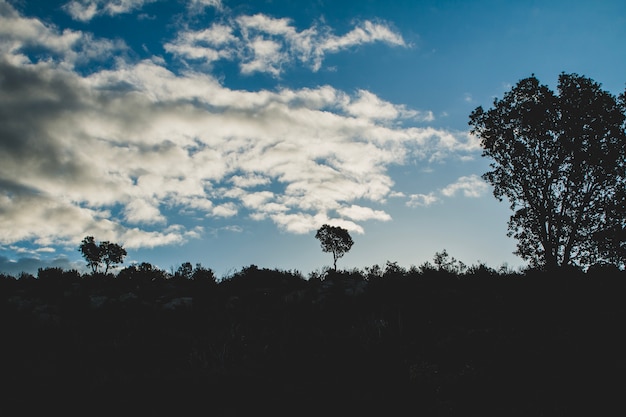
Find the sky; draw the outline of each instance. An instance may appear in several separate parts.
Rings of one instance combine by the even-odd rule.
[[[123,265],[146,262],[171,272],[184,262],[199,263],[223,277],[250,265],[309,273],[332,265],[332,254],[324,253],[314,235],[323,223],[347,228],[356,243],[337,265],[348,270],[393,262],[405,267],[419,266],[443,250],[468,265],[520,268],[526,264],[514,254],[515,241],[507,236],[508,203],[496,200],[481,175],[489,169],[489,161],[481,156],[480,140],[469,133],[469,113],[478,106],[488,108],[520,79],[533,75],[553,89],[561,72],[589,76],[616,96],[626,88],[626,1],[448,1],[214,0],[0,0],[0,273],[17,274],[47,267],[86,268],[77,247],[86,235],[124,245],[128,253]]]

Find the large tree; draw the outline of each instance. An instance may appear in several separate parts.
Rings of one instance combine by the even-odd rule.
[[[332,226],[325,224],[319,228],[314,238],[319,239],[323,252],[333,252],[334,270],[338,270],[336,265],[337,260],[350,250],[354,242],[347,230],[338,226]]]
[[[509,234],[518,240],[516,253],[534,266],[550,268],[567,265],[586,266],[601,263],[624,265],[624,232],[626,224],[626,166],[625,93],[618,98],[601,88],[601,84],[582,76],[562,73],[559,77],[556,94],[545,85],[541,85],[534,75],[521,80],[488,110],[478,107],[470,115],[471,132],[480,138],[484,156],[491,159],[490,170],[482,178],[494,186],[493,195],[500,200],[507,198],[514,213],[508,223]]]

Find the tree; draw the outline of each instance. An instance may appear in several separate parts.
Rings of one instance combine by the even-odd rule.
[[[347,230],[337,226],[332,226],[325,224],[317,230],[316,236],[314,237],[320,241],[323,252],[332,252],[334,263],[334,270],[337,270],[336,264],[338,258],[342,257],[345,253],[349,251],[354,243],[348,231]]]
[[[105,266],[105,274],[108,273],[109,268],[115,267],[116,264],[123,263],[123,259],[127,254],[126,250],[120,245],[106,241],[96,244],[95,240],[93,236],[87,236],[82,241],[79,247],[79,250],[87,262],[87,266],[91,268],[93,273],[96,273],[103,262]]]
[[[624,263],[624,232],[626,224],[626,200],[624,190],[626,183],[626,171],[625,93],[618,98],[601,89],[601,85],[590,79],[579,75],[562,73],[558,80],[558,95],[539,82],[534,76],[520,80],[501,100],[495,99],[493,108],[486,111],[480,106],[470,114],[471,132],[480,138],[484,156],[491,158],[490,170],[482,177],[494,187],[493,194],[500,202],[506,196],[514,213],[508,223],[508,234],[518,240],[516,253],[536,267],[552,268],[568,265],[584,267],[598,263]]]
[[[100,249],[102,253],[102,261],[105,265],[105,274],[109,273],[108,272],[109,268],[114,268],[116,264],[123,263],[123,259],[127,254],[126,250],[121,246],[115,243],[105,241],[100,243]]]
[[[79,247],[79,251],[80,251],[87,262],[87,266],[91,268],[93,273],[95,274],[102,261],[102,253],[99,246],[96,244],[93,236],[86,236],[82,241]]]
[[[191,279],[193,272],[193,267],[191,263],[189,262],[183,262],[178,268],[174,275],[175,278],[187,279]]]
[[[450,256],[445,248],[440,252],[436,252],[433,258],[434,265],[438,271],[442,271],[450,273],[461,274],[468,268],[463,262],[459,261],[455,258]]]

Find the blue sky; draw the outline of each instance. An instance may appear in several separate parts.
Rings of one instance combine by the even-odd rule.
[[[476,106],[488,107],[521,78],[535,74],[542,83],[554,86],[560,72],[573,72],[593,78],[616,95],[626,86],[626,4],[622,1],[300,1],[158,0],[0,0],[0,271],[15,274],[47,266],[83,268],[77,246],[84,236],[121,243],[129,251],[125,264],[146,261],[168,271],[187,261],[212,268],[220,277],[253,263],[261,267],[301,270],[304,274],[332,264],[332,256],[322,252],[314,231],[325,222],[349,229],[356,244],[338,263],[340,268],[364,267],[394,261],[403,266],[419,265],[443,249],[466,264],[523,266],[513,253],[516,243],[505,235],[509,206],[496,200],[480,177],[488,168],[477,139],[468,134],[468,115]]]

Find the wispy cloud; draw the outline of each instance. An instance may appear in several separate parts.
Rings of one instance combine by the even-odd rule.
[[[154,2],[158,0],[72,0],[64,5],[63,8],[73,19],[85,22],[92,20],[96,16],[104,15],[113,16],[132,12],[140,9],[146,4]],[[198,0],[194,0],[193,3],[206,3],[206,1]]]
[[[406,204],[407,206],[412,207],[426,207],[436,203],[440,201],[440,198],[433,193],[427,194],[411,194]]]
[[[122,51],[127,48],[123,41],[119,40],[97,39],[89,33],[67,29],[61,30],[53,26],[45,24],[38,19],[23,17],[9,4],[3,0],[0,4],[0,52],[5,60],[9,60],[14,63],[37,61],[51,61],[60,65],[72,67],[76,64],[80,64],[95,60],[103,60],[109,58],[113,53]],[[38,51],[36,56],[31,56],[26,53],[27,49],[34,55],[34,51]]]
[[[459,178],[454,182],[441,189],[436,192],[431,192],[428,194],[410,194],[406,205],[410,207],[425,207],[442,202],[442,198],[451,198],[460,193],[465,197],[472,198],[478,198],[484,195],[488,189],[488,185],[478,175],[472,175],[468,176],[463,176]]]
[[[89,53],[82,50],[87,41],[116,47],[87,33],[61,31],[40,21],[21,17],[8,3],[0,0],[0,139],[0,245],[29,241],[42,248],[61,242],[77,243],[87,233],[122,243],[129,248],[177,244],[205,233],[201,218],[227,218],[243,212],[253,220],[269,220],[288,232],[306,233],[330,222],[361,234],[364,220],[389,221],[389,214],[373,206],[398,193],[386,168],[410,160],[473,154],[476,149],[467,135],[426,127],[404,126],[404,121],[428,120],[428,116],[399,105],[394,105],[365,90],[350,94],[326,85],[314,88],[249,91],[229,89],[207,73],[191,71],[175,73],[161,60],[119,61],[115,67],[87,73],[75,71],[73,62]],[[250,40],[254,31],[272,35],[304,36],[285,20],[259,18],[245,23]],[[215,27],[201,36],[211,45],[229,44],[235,35],[226,28]],[[445,193],[473,193],[481,188],[471,177]],[[350,39],[386,39],[390,33],[367,25],[366,35],[351,35]],[[54,59],[30,57],[23,51],[31,45],[57,53]],[[189,224],[183,226],[172,219],[171,213],[190,213]],[[100,54],[111,53],[105,46]]]
[[[354,98],[346,97],[344,108],[349,115],[382,121],[389,120],[396,121],[400,119],[413,119],[426,122],[434,121],[434,117],[433,113],[429,111],[424,113],[411,109],[406,108],[404,105],[398,105],[382,100],[374,94],[365,90],[359,90]]]
[[[192,11],[202,10],[208,7],[216,8],[216,9],[220,10],[223,8],[223,4],[221,0],[188,0],[188,8]]]
[[[478,175],[462,176],[455,182],[445,187],[441,192],[445,197],[451,197],[461,192],[465,197],[471,197],[476,198],[485,194],[488,189],[488,185]]]
[[[326,54],[335,53],[354,47],[377,42],[381,42],[393,46],[408,47],[402,36],[391,29],[386,24],[367,21],[362,22],[345,35],[339,36],[334,35],[329,27],[319,24],[304,30],[299,30],[293,25],[291,20],[286,18],[276,18],[261,14],[250,16],[245,15],[225,18],[223,22],[215,23],[206,29],[181,31],[174,40],[165,44],[165,50],[188,62],[198,61],[208,64],[221,60],[238,60],[241,73],[248,74],[260,72],[279,77],[286,67],[300,63],[316,71],[320,69]]]

